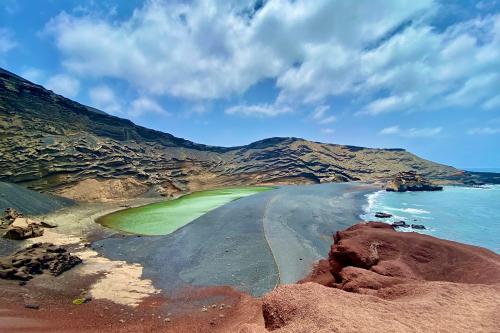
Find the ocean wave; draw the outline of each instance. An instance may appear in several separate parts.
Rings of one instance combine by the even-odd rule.
[[[387,207],[383,207],[387,210],[392,211],[404,212],[406,213],[419,215],[424,214],[430,214],[430,212],[426,210],[422,209],[412,208],[401,208]]]
[[[371,193],[366,195],[367,199],[367,205],[364,206],[364,210],[366,213],[370,213],[372,211],[376,204],[378,199],[385,191],[381,190],[373,193]]]

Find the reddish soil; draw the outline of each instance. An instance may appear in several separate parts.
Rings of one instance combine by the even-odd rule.
[[[0,280],[0,332],[160,332],[236,332],[242,323],[251,323],[263,327],[261,301],[227,287],[201,288],[181,291],[174,296],[168,298],[162,295],[150,296],[135,308],[119,305],[109,301],[95,300],[79,305],[72,303],[90,284],[96,277],[85,279],[72,279],[69,271],[66,278],[55,281],[53,277],[46,275],[38,276],[25,286],[21,286],[15,281]],[[26,304],[37,304],[39,309],[25,308]],[[202,311],[205,306],[206,312]]]
[[[321,332],[500,332],[500,256],[488,250],[415,233],[396,232],[391,226],[381,223],[357,224],[337,234],[328,259],[321,260],[310,275],[299,284],[281,286],[259,300],[228,287],[196,288],[180,291],[169,298],[162,294],[148,297],[136,308],[119,305],[107,301],[93,300],[83,305],[75,305],[71,302],[83,294],[98,276],[81,277],[71,270],[56,278],[45,274],[36,277],[23,287],[14,281],[0,280],[0,332],[220,332],[263,333],[271,331],[280,333]],[[39,309],[30,309],[25,305],[38,305]]]

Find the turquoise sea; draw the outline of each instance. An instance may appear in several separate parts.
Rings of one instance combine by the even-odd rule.
[[[408,223],[423,224],[427,229],[419,232],[441,238],[488,248],[496,253],[500,253],[500,185],[489,185],[480,187],[445,186],[443,191],[431,192],[408,192],[400,193],[380,191],[367,195],[368,202],[365,208],[365,213],[361,217],[365,220],[377,220],[389,223],[396,221],[404,220]],[[389,219],[378,219],[374,217],[375,212],[387,212],[394,215]],[[410,228],[402,231],[417,231]]]

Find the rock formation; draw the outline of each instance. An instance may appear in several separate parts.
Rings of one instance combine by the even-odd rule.
[[[77,265],[81,263],[81,259],[68,253],[64,248],[48,243],[36,243],[11,255],[0,258],[0,278],[7,279],[24,280],[22,281],[30,280],[35,274],[41,274],[46,271],[55,276],[59,275]]]
[[[407,171],[399,173],[391,180],[387,183],[386,187],[386,191],[396,192],[417,191],[438,191],[443,189],[443,187],[438,185],[433,184],[427,179],[419,175],[418,175],[416,171]]]
[[[280,333],[303,332],[426,332],[432,331],[449,332],[496,332],[500,330],[500,322],[497,318],[497,313],[500,308],[500,256],[486,249],[444,240],[421,234],[396,232],[390,224],[371,222],[364,224],[358,224],[336,234],[328,259],[320,261],[311,275],[300,284],[282,286],[263,297],[263,311],[267,330]],[[262,327],[246,326],[241,332],[267,332]]]
[[[0,235],[3,230],[3,237],[8,239],[15,240],[20,240],[42,236],[44,232],[44,228],[54,228],[56,225],[42,221],[38,221],[28,218],[24,217],[22,213],[19,212],[12,208],[8,208],[4,210],[4,215],[0,219]]]
[[[427,161],[401,149],[375,149],[313,142],[297,138],[272,138],[237,147],[214,147],[195,143],[164,133],[138,126],[129,121],[74,102],[0,68],[0,130],[3,134],[0,138],[0,180],[24,185],[39,191],[46,191],[81,200],[106,200],[141,195],[152,189],[164,195],[174,195],[183,191],[225,186],[264,184],[315,183],[360,180],[366,181],[384,179],[390,174],[413,169],[430,178],[453,178],[458,180],[469,177],[464,172],[451,167]]]

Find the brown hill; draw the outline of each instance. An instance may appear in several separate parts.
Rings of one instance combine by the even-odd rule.
[[[375,149],[313,142],[297,138],[272,138],[237,147],[216,147],[199,144],[164,133],[135,125],[131,121],[119,118],[80,104],[58,95],[0,68],[0,180],[25,185],[33,189],[57,193],[70,198],[85,200],[113,199],[125,196],[136,196],[152,190],[168,195],[182,191],[230,185],[252,184],[309,183],[384,179],[400,171],[414,170],[431,179],[465,179],[468,175],[454,168],[425,160],[401,149]]]

